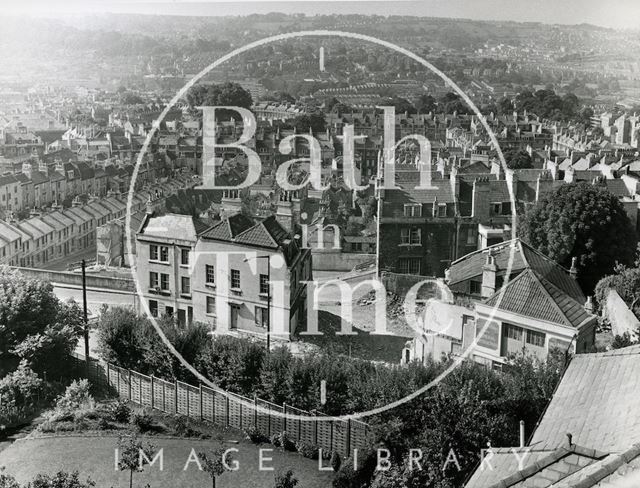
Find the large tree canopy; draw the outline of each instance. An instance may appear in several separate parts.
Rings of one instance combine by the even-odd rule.
[[[14,369],[21,360],[26,360],[28,365],[36,372],[47,372],[50,378],[64,371],[64,360],[75,347],[82,325],[82,314],[77,304],[62,304],[53,293],[52,284],[27,278],[23,275],[6,267],[0,267],[0,377]]]
[[[201,85],[197,85],[191,88],[187,93],[185,97],[187,102],[192,108],[202,106],[235,106],[245,108],[250,108],[253,103],[251,94],[240,85],[232,82],[228,82],[221,84]],[[231,117],[238,117],[238,114],[232,111],[220,111],[220,120],[227,119]]]
[[[524,150],[512,149],[508,149],[503,152],[504,157],[508,168],[513,169],[528,169],[533,168],[533,165],[531,157],[528,152]]]
[[[566,267],[570,267],[572,257],[577,257],[578,273],[578,280],[587,293],[591,293],[599,279],[613,272],[616,263],[627,264],[633,263],[637,240],[636,234],[626,213],[618,199],[605,188],[584,182],[565,184],[546,195],[525,215],[520,224],[519,233],[523,239],[548,256]]]

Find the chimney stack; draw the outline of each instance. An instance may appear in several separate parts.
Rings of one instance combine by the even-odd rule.
[[[483,298],[487,298],[491,296],[495,293],[496,289],[496,276],[497,268],[495,264],[495,259],[490,249],[486,261],[483,267],[481,290],[481,294]]]
[[[571,267],[569,272],[571,276],[573,279],[577,279],[578,270],[577,267],[577,257],[572,257],[572,262]]]

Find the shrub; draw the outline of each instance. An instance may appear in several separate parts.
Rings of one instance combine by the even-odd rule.
[[[153,420],[151,416],[143,411],[139,411],[132,414],[130,419],[130,423],[141,433],[149,432],[153,427]]]
[[[102,417],[98,420],[98,429],[103,430],[110,430],[114,427],[106,418]]]
[[[287,431],[283,431],[278,434],[272,436],[271,441],[276,447],[280,447],[287,451],[296,452],[296,446],[294,442],[290,439],[286,432]]]
[[[298,453],[307,458],[314,460],[318,460],[319,451],[317,446],[303,441],[297,441],[296,444],[296,449]]]
[[[175,435],[181,437],[200,437],[206,435],[198,430],[193,428],[192,424],[187,417],[181,416],[176,416],[173,429]]]
[[[255,426],[252,426],[244,430],[244,435],[247,440],[249,440],[255,444],[265,443],[270,441],[269,437],[265,435]]]
[[[338,452],[334,451],[333,452],[331,456],[330,464],[334,472],[336,472],[340,469],[342,462],[341,458]]]
[[[295,488],[298,484],[298,479],[294,477],[294,474],[292,470],[286,470],[288,471],[276,474],[274,488]]]
[[[95,402],[89,391],[90,387],[88,380],[84,379],[82,380],[74,380],[66,389],[64,394],[58,398],[56,405],[56,409],[61,412],[68,412],[72,413],[76,410],[83,408],[95,408]]]
[[[131,409],[126,401],[119,400],[110,406],[109,411],[109,418],[113,421],[121,423],[128,423],[131,418]]]

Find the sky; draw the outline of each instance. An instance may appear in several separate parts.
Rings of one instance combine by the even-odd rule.
[[[332,13],[340,14],[361,13],[385,15],[413,15],[433,17],[464,18],[479,20],[507,20],[565,24],[575,24],[588,23],[605,27],[640,29],[640,0],[397,0],[375,1],[360,0],[350,1],[331,0],[317,1],[310,0],[282,1],[237,0],[233,2],[214,0],[196,2],[184,0],[0,0],[2,6],[0,12],[12,14],[59,15],[97,13],[131,13],[204,16],[243,15],[272,12],[303,13],[310,15]]]

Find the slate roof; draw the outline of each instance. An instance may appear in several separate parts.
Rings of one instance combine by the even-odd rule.
[[[476,470],[466,486],[470,488],[546,487],[561,488],[588,488],[596,486],[638,486],[640,482],[640,394],[640,345],[600,353],[576,355],[569,365],[529,444],[530,454],[524,458],[523,466],[518,466],[518,462],[510,448],[494,449],[494,456],[491,460],[492,469]],[[567,433],[571,434],[572,446],[568,445]],[[632,481],[624,477],[630,474],[634,477]],[[522,459],[522,448],[516,450]],[[617,485],[621,479],[627,483]]]
[[[538,277],[542,277],[576,301],[583,304],[586,300],[578,284],[563,267],[519,239],[512,239],[466,255],[451,263],[448,275],[450,285],[469,280],[482,275],[482,268],[486,261],[486,254],[492,251],[497,269],[497,276],[505,276],[511,259],[511,279],[513,280],[518,273],[527,268],[533,269]]]
[[[565,326],[578,328],[596,318],[584,310],[583,305],[572,298],[531,268],[527,268],[516,277],[508,282],[505,287],[496,293],[485,302],[489,306],[521,315]]]

